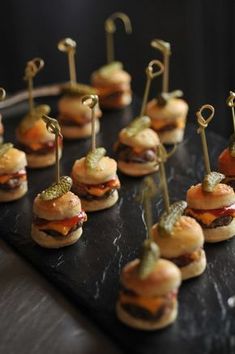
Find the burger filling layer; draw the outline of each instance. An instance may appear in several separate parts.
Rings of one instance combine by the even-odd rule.
[[[186,210],[186,214],[195,218],[203,228],[214,228],[224,226],[226,226],[230,224],[235,216],[235,204],[222,208],[209,210],[196,209],[188,208]]]
[[[21,143],[20,146],[21,149],[27,154],[32,155],[30,154],[41,155],[45,155],[51,153],[53,153],[55,150],[55,142],[53,141],[47,141],[49,142],[41,143],[37,142],[29,144],[25,144]],[[59,145],[62,145],[62,141],[61,138],[59,141]]]
[[[173,122],[173,120],[171,121],[163,119],[152,119],[152,123],[151,127],[156,131],[160,133],[166,132],[167,131],[171,131],[175,129],[184,129],[185,125],[185,118],[183,117],[178,117],[180,118],[176,118]]]
[[[120,304],[122,308],[132,316],[141,319],[149,321],[153,321],[160,320],[162,316],[166,315],[169,312],[173,309],[175,300],[177,295],[177,291],[173,291],[163,296],[147,297],[138,295],[134,291],[124,288],[122,288],[120,292]]]
[[[62,114],[59,116],[59,120],[61,124],[62,125],[68,127],[77,127],[81,128],[85,126],[86,125],[91,122],[91,118],[90,117],[80,116],[76,119],[77,118],[70,117],[67,115]]]
[[[80,198],[88,200],[88,201],[93,200],[102,200],[107,198],[114,193],[114,191],[120,188],[120,182],[118,178],[118,177],[115,178],[110,180],[104,183],[98,184],[85,184],[77,182],[74,182],[73,189],[74,191]]]
[[[6,174],[0,175],[0,190],[7,191],[15,190],[16,189],[20,187],[23,182],[27,180],[26,171],[25,169],[21,169],[21,170],[15,173],[11,174]]]
[[[156,149],[157,148],[147,149],[140,149],[134,148],[119,142],[117,146],[116,147],[116,151],[118,155],[118,159],[125,162],[130,163],[140,163],[157,162]]]
[[[201,248],[191,253],[185,254],[178,257],[170,258],[167,259],[175,264],[180,268],[184,267],[188,265],[193,262],[195,262],[199,260],[201,256]]]
[[[72,217],[72,218],[61,220],[57,220],[51,221],[41,218],[40,218],[35,215],[34,218],[33,223],[37,228],[37,229],[46,233],[47,235],[55,237],[64,237],[69,236],[70,233],[76,230],[80,227],[82,226],[83,222],[87,220],[86,212],[82,211],[77,215]]]

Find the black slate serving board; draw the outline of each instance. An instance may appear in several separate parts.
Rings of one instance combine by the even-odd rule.
[[[218,244],[205,245],[208,262],[207,271],[199,278],[185,282],[180,289],[179,298],[179,313],[177,321],[171,326],[163,330],[147,333],[131,329],[120,323],[115,316],[115,305],[118,293],[120,269],[128,262],[138,256],[139,248],[145,237],[146,232],[142,208],[136,199],[142,178],[132,178],[119,174],[122,185],[119,201],[113,208],[88,215],[88,221],[84,226],[83,235],[77,244],[64,249],[50,250],[41,248],[30,239],[33,198],[43,189],[49,185],[54,178],[54,167],[45,169],[28,171],[29,191],[25,197],[18,201],[0,205],[1,236],[24,256],[75,303],[84,313],[95,321],[125,352],[142,354],[165,353],[199,354],[206,353],[235,353],[235,310],[228,308],[227,299],[235,293],[235,239]],[[199,181],[203,174],[203,164],[199,137],[196,133],[196,126],[188,125],[184,142],[180,144],[177,151],[167,164],[166,169],[169,185],[170,196],[172,201],[183,199],[189,186]],[[105,112],[101,121],[101,131],[97,138],[98,145],[106,147],[108,154],[112,156],[112,146],[121,127],[125,126],[138,112],[139,106],[137,101],[130,106],[119,112]],[[74,160],[83,156],[91,144],[89,140],[64,142],[64,150],[61,165],[63,174],[69,174]],[[6,137],[5,141],[15,141],[14,133],[17,123],[27,109],[27,105],[21,107],[21,115],[18,108],[8,111],[10,115],[5,119]],[[209,131],[207,133],[211,154],[212,167],[216,169],[217,156],[227,143],[223,138]],[[157,220],[163,209],[162,196],[158,194],[153,203],[154,220]],[[55,100],[50,103],[55,107]],[[155,179],[158,185],[158,175]]]

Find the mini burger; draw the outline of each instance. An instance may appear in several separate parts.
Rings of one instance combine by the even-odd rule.
[[[117,155],[118,163],[118,169],[125,174],[136,177],[141,176],[147,175],[153,173],[158,170],[157,147],[160,142],[157,134],[153,130],[149,128],[150,124],[150,118],[145,116],[140,118],[135,119],[129,126],[121,130],[119,134],[118,142],[116,143],[114,148]]]
[[[120,321],[133,328],[144,330],[155,330],[163,328],[174,322],[177,316],[178,310],[178,306],[177,297],[178,289],[181,283],[181,275],[177,266],[171,262],[167,260],[159,258],[152,263],[150,269],[142,275],[140,271],[142,267],[143,260],[147,261],[145,256],[144,259],[135,259],[127,264],[122,270],[120,279],[121,287],[119,297],[116,308],[117,315]],[[149,261],[154,257],[150,255],[147,266],[149,269]]]
[[[186,214],[196,219],[196,220],[202,227],[206,243],[207,242],[219,242],[230,238],[235,235],[235,194],[233,188],[223,183],[219,183],[226,177],[218,172],[211,172],[210,174],[206,175],[202,184],[201,183],[193,186],[187,191],[187,200],[188,206],[186,210]]]
[[[223,182],[229,185],[235,190],[235,136],[233,135],[230,140],[230,142],[229,147],[222,151],[222,152],[219,156],[218,160],[219,170],[221,173],[225,175],[225,179]]]
[[[0,144],[4,143],[3,142],[3,139],[4,129],[2,121],[2,116],[0,113]]]
[[[89,106],[83,105],[81,100],[84,95],[92,93],[92,94],[97,92],[88,86],[79,84],[77,84],[72,87],[64,89],[64,96],[62,96],[58,103],[58,108],[59,114],[58,118],[63,136],[68,139],[75,139],[86,138],[91,136],[92,129],[91,116]],[[99,119],[102,114],[98,106],[95,111],[96,122],[95,127],[97,134],[99,131]]]
[[[130,84],[131,80],[131,76],[127,72],[123,70],[123,65],[119,62],[113,62],[102,67],[98,70],[93,73],[91,79],[91,84],[97,89],[99,97],[101,108],[112,109],[120,109],[130,104],[132,100],[132,94]]]
[[[31,234],[34,241],[41,246],[47,248],[58,248],[74,244],[80,237],[82,233],[82,228],[83,222],[87,220],[86,214],[81,208],[81,203],[78,197],[69,190],[72,184],[70,177],[65,176],[60,178],[59,184],[55,184],[36,196],[33,205],[33,218]]]
[[[18,199],[25,195],[28,189],[27,184],[27,176],[25,166],[26,168],[27,162],[26,157],[24,152],[17,149],[13,147],[11,143],[0,144],[0,202],[4,202],[11,201]]]
[[[196,220],[188,216],[180,215],[184,210],[187,204],[184,202],[177,202],[171,205],[169,213],[164,212],[160,219],[159,223],[154,225],[152,229],[152,235],[154,240],[159,246],[162,257],[172,262],[179,267],[182,276],[182,280],[184,280],[201,275],[204,271],[206,267],[206,257],[203,249],[204,239],[202,228]]]
[[[117,202],[118,198],[118,190],[120,187],[120,183],[117,174],[117,164],[115,160],[104,155],[106,152],[104,148],[98,148],[91,152],[87,156],[75,161],[75,162],[72,168],[71,176],[73,181],[73,191],[78,195],[81,200],[82,206],[85,211],[91,212],[109,208]]]
[[[147,104],[146,113],[151,119],[151,128],[158,133],[161,143],[172,144],[179,143],[183,140],[185,127],[186,123],[186,118],[188,111],[188,106],[186,102],[182,99],[173,97],[180,92],[176,91],[171,94],[164,93],[157,98],[152,100]]]
[[[42,114],[48,114],[50,111],[50,107],[46,105],[42,105],[37,107],[23,119],[16,131],[16,135],[19,147],[25,152],[27,157],[28,167],[33,168],[41,168],[49,166],[55,164],[55,146],[54,135],[47,130],[46,125],[42,118]],[[60,138],[59,143],[59,158],[61,157],[62,151],[62,141]]]

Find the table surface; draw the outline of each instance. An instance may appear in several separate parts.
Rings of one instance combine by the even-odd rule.
[[[0,296],[0,353],[95,353],[118,353],[116,347],[95,327],[79,313],[78,309],[83,310],[80,306],[74,307],[69,303],[45,280],[22,259],[2,243],[0,244],[1,262],[2,276],[0,282],[1,289]],[[124,339],[133,343],[135,338],[135,347],[141,345],[143,354],[143,345],[151,345],[151,354],[155,351],[155,345],[161,344],[158,352],[162,354],[167,342],[171,346],[167,349],[173,348],[177,341],[184,345],[184,349],[191,348],[194,353],[199,353],[199,347],[206,349],[205,353],[211,353],[211,349],[217,349],[216,353],[232,353],[235,348],[232,315],[225,303],[226,299],[233,293],[235,283],[233,277],[234,265],[233,240],[220,247],[220,252],[215,246],[207,247],[209,264],[207,274],[194,282],[186,283],[180,295],[181,299],[180,303],[181,309],[178,323],[170,331],[171,344],[169,341],[169,331],[163,333],[158,336],[146,336],[141,333],[137,336],[133,331],[129,331],[118,325],[120,333],[124,334]],[[178,198],[189,184],[192,177],[196,174],[196,178],[200,179],[203,167],[202,162],[194,153],[197,146],[196,140],[187,138],[188,151],[193,161],[192,169],[189,170],[189,156],[185,154],[183,145],[177,154],[181,157],[168,167],[171,176],[176,170],[178,174],[178,187],[176,191],[174,183],[170,183],[170,193]],[[214,161],[224,141],[212,134],[209,138],[209,144],[215,143],[212,150],[212,160]],[[2,232],[7,230],[9,225],[2,225]],[[183,173],[187,164],[187,179]],[[13,237],[10,243],[14,244],[17,240]],[[212,270],[217,262],[216,273]],[[227,265],[230,261],[230,275]],[[198,339],[201,344],[195,347]],[[6,241],[7,233],[3,232]],[[22,245],[15,245],[20,249]],[[11,222],[8,214],[8,223]],[[21,236],[26,237],[22,233],[21,227]],[[188,311],[192,306],[192,312]],[[178,333],[180,337],[174,335]],[[114,329],[118,328],[115,324]],[[198,311],[195,305],[199,307]]]
[[[44,278],[23,259],[18,255],[2,241],[0,241],[0,333],[0,353],[9,354],[47,353],[68,354],[94,354],[103,353],[116,354],[121,353],[111,341],[94,325],[90,321],[80,314],[79,309],[70,303]]]

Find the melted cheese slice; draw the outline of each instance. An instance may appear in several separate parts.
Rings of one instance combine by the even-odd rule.
[[[92,185],[93,186],[85,185],[85,186],[88,193],[95,196],[102,196],[111,189],[118,188],[120,187],[120,183],[118,178],[114,179],[116,180],[112,180],[108,182],[107,182],[105,187],[100,188],[98,184],[98,186]]]
[[[141,296],[133,296],[125,294],[122,291],[120,294],[120,303],[122,304],[126,304],[135,305],[146,309],[153,314],[157,312],[158,309],[165,303],[165,299],[162,297],[149,297],[149,298]]]
[[[191,208],[187,209],[187,214],[194,217],[196,219],[206,225],[210,225],[213,221],[222,216],[224,216],[228,215],[234,217],[235,217],[235,211],[228,211],[223,214],[219,215],[213,214],[214,213],[209,211],[201,212],[196,212],[196,210],[190,209]]]
[[[71,228],[71,226],[68,226],[64,225],[60,222],[53,221],[45,224],[46,225],[38,226],[39,231],[40,230],[53,230],[59,232],[61,235],[66,236],[69,232]]]

